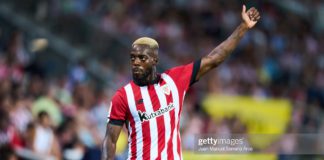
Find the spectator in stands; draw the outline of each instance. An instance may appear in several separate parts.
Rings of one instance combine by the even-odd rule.
[[[28,137],[29,139],[26,140],[30,142],[26,142],[31,145],[30,148],[32,150],[37,154],[42,156],[44,159],[51,158],[59,160],[61,159],[61,152],[58,140],[52,128],[52,124],[51,119],[49,115],[46,111],[40,111],[38,115],[37,123],[33,124],[30,125],[28,131],[29,136]]]
[[[6,110],[0,108],[0,146],[3,146],[8,145],[13,148],[16,149],[17,149],[23,146],[22,140],[18,132],[12,124],[11,125],[9,114]]]
[[[62,117],[61,106],[57,103],[55,95],[56,93],[56,86],[53,84],[49,84],[51,85],[44,86],[42,86],[46,88],[45,95],[40,97],[35,101],[34,102],[32,106],[32,112],[34,116],[38,115],[41,111],[45,111],[49,114],[54,126],[57,127],[62,121]]]
[[[74,118],[70,117],[67,117],[63,123],[58,127],[57,131],[57,135],[60,145],[62,149],[62,153],[63,159],[68,159],[79,160],[83,158],[86,151],[86,149],[84,145],[81,142],[78,136],[77,131],[77,124]]]

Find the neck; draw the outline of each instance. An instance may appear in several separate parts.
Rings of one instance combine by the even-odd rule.
[[[152,68],[152,72],[151,73],[146,79],[147,82],[151,82],[155,80],[156,80],[157,76],[156,68]]]

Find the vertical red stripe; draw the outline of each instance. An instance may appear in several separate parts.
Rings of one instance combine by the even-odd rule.
[[[180,121],[182,110],[183,105],[184,101],[184,98],[186,91],[181,92],[183,91],[181,89],[177,84],[176,86],[178,90],[179,106],[178,120],[177,127],[177,152],[180,158],[180,160],[182,159],[181,142],[181,136],[179,130],[180,132]]]
[[[163,149],[165,146],[165,128],[164,124],[165,126],[164,118],[165,117],[161,116],[157,118],[158,132],[158,155],[157,160],[160,160],[161,158],[161,154],[163,150]]]
[[[174,132],[173,131],[175,127],[175,122],[174,124],[175,118],[175,111],[173,110],[169,112],[170,114],[171,131],[170,139],[169,139],[167,144],[168,148],[167,147],[168,160],[174,159],[173,147],[173,143],[172,141]],[[168,125],[167,123],[166,125]]]
[[[143,121],[142,124],[142,128],[143,146],[143,160],[150,159],[151,142],[150,129],[149,121]],[[143,99],[140,89],[140,87],[134,84],[132,86],[135,99],[136,107],[137,110],[139,111],[146,112],[143,100],[139,100],[142,99]]]
[[[182,159],[181,148],[181,147],[180,132],[179,134],[180,124],[179,125],[180,120],[180,116],[179,119],[177,126],[178,126],[177,129],[177,151],[180,158],[180,160]]]
[[[128,114],[129,118],[128,117],[130,125],[132,130],[131,135],[129,135],[131,140],[131,144],[130,149],[131,151],[130,160],[136,160],[136,152],[137,148],[136,143],[136,134],[135,123],[134,118],[131,113],[130,108],[128,106],[128,113],[129,113],[131,114]],[[132,98],[131,97],[127,97],[125,89],[122,89],[123,93],[122,93],[124,97],[126,97],[128,103],[128,98]]]
[[[162,116],[160,116],[156,118],[157,124],[158,133],[157,131],[158,137],[158,155],[156,159],[159,160],[161,159],[161,153],[163,149],[165,146],[165,134],[164,117]],[[167,106],[161,106],[160,100],[159,100],[154,87],[155,86],[151,85],[149,87],[148,85],[148,90],[151,100],[154,112],[162,108],[163,108]]]
[[[180,132],[180,120],[183,104],[184,100],[185,92],[180,92],[179,87],[177,87],[179,92],[178,91],[179,95],[179,104],[180,102],[179,107],[180,107],[178,115],[177,133],[177,151],[180,158],[180,160],[182,159],[181,142],[181,136],[179,130]]]
[[[131,158],[129,159],[133,160],[136,160],[136,150],[137,150],[136,146],[137,148],[136,143],[136,132],[134,119],[132,115],[133,114],[129,114],[130,118],[129,117],[130,121],[130,125],[132,130],[131,136],[130,134],[131,138],[131,156],[130,154]]]
[[[173,147],[173,143],[172,140],[175,127],[175,115],[176,117],[175,112],[175,108],[170,111],[169,110],[170,119],[170,123],[172,124],[164,124],[167,125],[171,125],[170,129],[171,129],[170,139],[168,141],[167,146],[167,150],[168,160],[174,159]],[[170,95],[166,95],[167,103],[168,106],[171,103],[173,103],[172,93],[173,94],[171,91]]]

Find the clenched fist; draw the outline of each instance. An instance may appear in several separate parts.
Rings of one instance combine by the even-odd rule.
[[[241,15],[242,13],[242,18],[244,22],[248,27],[248,28],[252,28],[257,23],[260,18],[260,16],[259,11],[255,8],[254,7],[250,8],[247,12],[246,10],[246,6],[244,5],[243,5],[242,11]]]

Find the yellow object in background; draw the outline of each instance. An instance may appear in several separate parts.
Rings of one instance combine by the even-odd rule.
[[[230,154],[232,155],[226,154],[196,154],[192,152],[183,151],[183,159],[186,160],[224,160],[277,160],[277,156],[273,154]]]
[[[268,146],[277,139],[278,139],[281,134],[285,133],[286,128],[291,118],[291,104],[288,100],[282,99],[258,99],[253,97],[235,96],[213,95],[209,95],[203,102],[203,108],[208,114],[212,116],[214,120],[219,121],[225,118],[237,117],[247,128],[247,134],[271,134],[274,136],[269,136],[269,138],[261,139],[256,136],[250,136],[250,142],[253,147],[258,149],[262,149]]]
[[[127,133],[126,133],[122,130],[118,139],[116,146],[116,155],[122,154],[126,149],[128,142],[128,137]]]

